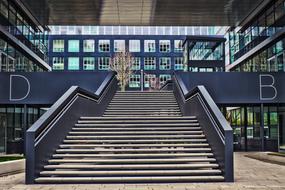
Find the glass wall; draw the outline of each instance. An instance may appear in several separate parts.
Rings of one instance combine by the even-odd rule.
[[[13,1],[5,0],[0,0],[0,8],[1,6],[0,16],[4,26],[6,26],[7,31],[9,32],[24,44],[41,58],[46,61],[47,61],[48,39],[48,31],[44,29],[44,31],[43,31],[37,26],[33,23],[25,13],[21,11],[22,9],[16,6]]]
[[[24,148],[23,146],[25,130],[29,128],[47,109],[46,108],[34,107],[27,107],[27,111],[25,116],[25,111],[23,106],[1,106],[0,104],[0,153],[5,153],[9,154],[18,153],[23,153]]]
[[[24,72],[38,72],[46,70],[46,68],[41,67],[37,64],[29,59],[20,52],[18,51],[6,41],[0,38],[0,72],[13,72],[17,71]]]
[[[268,48],[264,50],[258,54],[240,64],[232,69],[232,71],[251,72],[285,72],[285,39],[284,39],[275,43]]]
[[[285,0],[275,0],[277,1],[272,1],[270,5],[258,15],[256,17],[252,22],[247,24],[249,26],[245,28],[237,28],[233,31],[229,32],[229,36],[230,56],[230,63],[232,63],[251,50],[266,39],[274,35],[280,31],[284,27],[284,23],[282,20],[284,16],[285,12]]]
[[[235,150],[250,151],[261,151],[263,146],[265,151],[278,151],[278,127],[282,127],[282,118],[280,121],[280,115],[284,114],[282,107],[270,106],[263,106],[263,116],[262,113],[262,106],[244,106],[242,107],[231,107],[223,108],[226,118],[232,127],[234,136],[234,146]],[[279,140],[281,145],[283,143],[283,138]],[[280,135],[281,137],[282,130],[280,130]]]

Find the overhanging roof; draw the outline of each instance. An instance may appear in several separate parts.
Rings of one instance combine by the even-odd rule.
[[[170,26],[235,26],[253,11],[263,0],[22,0],[31,10],[38,19],[45,25],[125,25]]]

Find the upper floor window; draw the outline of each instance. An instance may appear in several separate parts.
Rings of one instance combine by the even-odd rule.
[[[52,60],[52,69],[55,70],[64,70],[64,57],[53,57]]]
[[[159,83],[160,87],[164,85],[168,80],[171,80],[171,75],[167,74],[163,74],[159,76]]]
[[[155,40],[144,40],[144,51],[147,52],[155,52],[156,51],[155,44]]]
[[[68,40],[68,52],[79,52],[79,40]]]
[[[134,57],[134,62],[133,60],[132,68],[130,69],[135,70],[140,70],[141,66],[141,61],[140,57]]]
[[[140,52],[140,40],[129,40],[129,52]]]
[[[174,70],[184,70],[183,57],[175,57],[174,60]]]
[[[170,52],[170,40],[160,40],[159,43],[159,48],[160,52],[167,52],[165,53]]]
[[[114,52],[125,52],[125,40],[114,40]]]
[[[145,57],[144,60],[144,69],[147,70],[155,70],[156,68],[156,58],[154,57]]]
[[[90,39],[91,40],[84,40],[83,43],[83,51],[86,52],[94,52],[95,50],[95,41]]]
[[[182,52],[183,50],[183,45],[182,47],[183,41],[181,40],[174,40],[174,52]]]
[[[142,76],[138,74],[132,74],[131,76],[130,74],[129,83],[129,87],[132,88],[136,88],[140,87],[141,79],[140,77]]]
[[[171,68],[171,58],[169,57],[161,57],[159,60],[159,69],[162,70],[170,70]]]
[[[108,57],[99,57],[98,60],[98,69],[101,70],[109,70],[110,68],[110,58]]]
[[[53,52],[64,52],[64,40],[53,40]]]
[[[95,58],[93,57],[84,57],[83,60],[83,70],[94,70],[95,68]]]
[[[98,45],[99,43],[99,52],[110,52],[110,40],[99,40]]]
[[[79,57],[69,57],[68,60],[68,70],[79,70]]]

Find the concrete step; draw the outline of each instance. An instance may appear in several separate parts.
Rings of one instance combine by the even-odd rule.
[[[122,139],[127,139],[131,140],[136,139],[151,139],[155,140],[160,139],[190,139],[205,138],[205,135],[201,134],[202,135],[119,135],[109,136],[111,135],[105,136],[93,136],[87,135],[89,136],[84,135],[80,136],[75,135],[77,136],[70,135],[66,136],[66,139],[76,139],[78,140],[83,139],[87,140],[98,139],[107,139],[111,140]]]
[[[180,108],[178,107],[137,107],[117,106],[116,107],[112,106],[111,107],[107,107],[106,111],[107,110],[139,110],[137,111],[148,110],[152,111],[159,110],[164,110],[166,111],[171,110],[180,111]]]
[[[114,118],[110,117],[106,118],[104,117],[80,117],[80,120],[132,120],[139,119],[148,120],[146,119],[155,120],[161,120],[165,119],[170,120],[174,119],[175,120],[195,120],[198,118],[195,116],[187,116],[179,117],[175,116],[161,117],[160,116],[154,117],[150,117],[146,116],[142,117],[133,117],[133,118],[121,116],[122,117],[112,117]]]
[[[169,164],[178,163],[176,164],[185,163],[205,162],[207,162],[205,163],[212,162],[216,162],[216,159],[212,158],[176,158],[164,159],[158,158],[160,159],[52,159],[48,160],[49,165],[50,164],[54,164],[73,163],[83,163],[102,164]]]
[[[174,105],[163,104],[155,105],[157,104],[147,105],[141,104],[139,107],[140,109],[145,108],[169,108],[167,107],[174,108],[178,108],[180,107],[176,104],[177,105],[172,104]],[[137,108],[136,105],[130,104],[120,104],[116,105],[108,105],[107,109],[108,108],[122,108],[120,107],[125,108]]]
[[[134,154],[112,154],[114,153],[108,154],[83,154],[63,153],[58,153],[53,155],[52,157],[55,158],[133,158],[168,158],[187,157],[212,157],[214,156],[213,153],[208,152],[206,153],[170,153],[172,154],[166,153],[155,153],[149,154],[145,153],[139,154],[140,153]]]
[[[166,135],[175,134],[173,135],[180,134],[185,134],[196,135],[203,134],[203,132],[201,131],[106,131],[102,132],[86,131],[71,131],[67,134],[72,135]]]
[[[195,169],[200,168],[198,169],[207,168],[217,168],[220,166],[217,164],[210,164],[204,163],[202,164],[134,164],[114,165],[102,165],[82,164],[70,164],[52,165],[48,165],[44,166],[44,169],[87,169],[110,170],[123,170],[142,169],[190,169]]]
[[[157,109],[153,110],[149,109],[140,110],[132,109],[126,109],[128,110],[121,109],[117,108],[119,109],[108,109],[104,112],[107,113],[113,113],[117,112],[124,113],[122,112],[127,113],[133,113],[131,112],[138,113],[142,113],[146,112],[153,113],[181,113],[180,110],[176,109],[177,110],[169,109],[171,110],[163,109]]]
[[[78,123],[74,125],[77,127],[84,127],[88,126],[95,127],[182,127],[180,126],[189,127],[196,127],[200,126],[199,123],[162,123],[164,124],[158,123],[116,123],[112,124],[110,123],[106,124],[98,123],[92,124],[94,123]]]
[[[72,131],[185,131],[194,131],[201,130],[201,127],[191,127],[185,126],[183,127],[139,127],[135,128],[129,127],[114,127],[116,128],[110,127],[99,128],[91,127],[84,128],[82,127],[76,127],[72,128]]]
[[[126,123],[124,124],[131,123],[160,123],[164,124],[175,123],[198,123],[198,120],[184,120],[180,119],[174,120],[151,120],[145,119],[143,120],[79,120],[78,123],[81,124],[97,124],[95,123],[101,124],[105,124],[110,123],[115,124],[119,124]]]
[[[156,177],[150,176],[152,177],[40,177],[35,179],[36,184],[37,183],[158,183],[165,182],[163,183],[180,182],[220,182],[224,181],[224,177],[222,176],[170,176]]]
[[[116,117],[123,116],[130,116],[128,117],[137,116],[142,116],[140,117],[147,116],[181,116],[181,117],[183,116],[179,113],[158,113],[160,112],[151,113],[147,112],[143,113],[139,113],[127,112],[123,113],[119,112],[115,112],[111,113],[104,113],[103,117],[109,116],[107,117],[113,117],[118,116]]]
[[[122,147],[126,148],[127,147],[209,147],[209,145],[208,143],[204,143],[180,144],[171,144],[167,143],[169,144],[63,144],[58,146],[61,148],[84,148],[89,147],[87,148],[104,147],[113,147],[111,148],[117,147],[121,148]]]
[[[110,144],[125,143],[199,143],[206,142],[208,141],[204,138],[205,139],[199,138],[201,139],[159,139],[147,140],[149,139],[140,140],[134,139],[136,140],[104,140],[100,139],[96,140],[65,140],[62,142],[67,143],[106,143]]]
[[[160,100],[119,100],[121,101],[117,100],[115,101],[113,100],[110,102],[110,106],[111,105],[115,103],[131,103],[135,104],[140,103],[150,103],[157,104],[155,103],[162,104],[177,104],[177,102],[176,101]]]
[[[177,106],[177,105],[176,101],[175,103],[167,102],[164,103],[163,101],[163,103],[159,102],[153,103],[155,102],[147,102],[141,101],[143,102],[111,102],[110,101],[109,106],[118,105],[149,105],[164,106],[162,105],[171,106]]]
[[[73,172],[75,171],[44,171],[40,172],[41,177],[42,176],[55,176],[53,175],[60,176],[94,176],[92,177],[99,176],[111,176],[109,177],[116,176],[179,176],[187,176],[208,175],[218,175],[222,174],[221,170],[215,169],[204,169],[202,170],[149,170],[143,171],[143,170],[123,171],[111,171],[79,171]]]
[[[119,149],[106,149],[102,148],[94,149],[82,149],[58,149],[57,148],[56,153],[87,153],[112,152],[120,153],[133,152],[140,152],[138,153],[146,152],[150,153],[155,152],[160,152],[158,153],[167,152],[210,152],[211,150],[211,148],[178,148],[174,147],[176,148],[151,148],[153,149],[146,148],[128,149],[123,148]]]

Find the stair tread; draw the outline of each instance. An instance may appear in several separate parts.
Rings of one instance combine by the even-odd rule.
[[[38,183],[49,183],[47,182],[54,183],[54,182],[61,183],[59,182],[65,183],[63,182],[68,183],[68,182],[73,183],[96,182],[101,182],[99,183],[106,182],[120,182],[118,183],[127,182],[167,182],[165,183],[172,182],[202,182],[209,181],[213,182],[213,181],[217,182],[224,181],[224,177],[222,176],[166,176],[160,177],[152,176],[150,177],[39,177],[34,180]]]
[[[149,126],[158,127],[172,126],[176,127],[181,126],[199,126],[199,123],[195,123],[191,122],[193,123],[163,123],[165,124],[157,123],[114,123],[110,124],[100,123],[102,124],[94,123],[96,124],[90,123],[78,123],[74,125],[77,126],[97,126],[95,127],[104,126],[120,126],[124,127],[131,126],[137,127],[141,126],[145,127]]]
[[[205,135],[135,135],[137,136],[129,135],[117,135],[99,136],[90,136],[92,135],[86,136],[81,136],[77,135],[73,136],[71,135],[66,136],[67,139],[80,139],[84,138],[95,139],[129,139],[133,138],[131,139],[156,139],[167,138],[171,139],[180,138],[205,138]]]
[[[119,171],[113,170],[115,171],[110,170],[108,171],[75,171],[77,172],[71,171],[44,171],[40,172],[40,175],[100,175],[111,175],[109,176],[116,175],[150,175],[148,174],[155,175],[166,175],[164,174],[178,175],[185,174],[183,175],[203,174],[220,174],[222,173],[221,170],[217,169],[204,169],[202,170],[147,170],[145,171],[141,170],[123,171]]]
[[[190,131],[201,130],[201,127],[187,127],[189,126],[180,127],[182,126],[178,127],[146,127],[140,128],[142,127],[137,128],[131,127],[115,127],[109,126],[111,127],[97,128],[98,127],[94,128],[87,127],[89,128],[81,127],[73,127],[72,130],[77,131],[115,131],[126,131],[156,131],[154,130],[167,131],[184,130]]]
[[[62,153],[58,153],[53,155],[54,158],[65,157],[104,157],[129,157],[133,158],[151,157],[157,157],[155,158],[162,157],[201,157],[205,156],[212,157],[213,155],[213,153],[170,153],[172,154],[166,153],[159,153],[145,154],[147,153],[141,154],[76,154],[72,153],[68,154],[67,153],[63,154]]]
[[[51,165],[45,165],[44,168],[47,169],[85,169],[83,168],[90,169],[109,169],[107,168],[116,169],[157,169],[161,168],[168,169],[183,168],[181,169],[190,168],[217,168],[219,167],[218,164],[212,164],[214,163],[208,164],[209,163],[197,164],[186,164],[180,163],[182,164],[132,164],[108,165],[81,164],[75,165],[77,164],[71,164]]]
[[[80,149],[57,149],[56,151],[57,153],[64,152],[70,153],[77,152],[207,152],[211,151],[211,148],[182,148],[184,149],[174,148],[171,149],[167,148],[159,148],[145,149],[141,148],[133,149],[103,149],[105,148],[89,149],[84,148]]]
[[[114,144],[116,145],[112,144],[63,144],[59,146],[62,147],[146,147],[150,146],[157,147],[202,147],[209,146],[209,144],[207,143],[200,143],[194,144],[195,143],[191,144]]]
[[[195,116],[185,116],[179,117],[175,116],[163,117],[150,117],[146,116],[142,117],[133,117],[135,118],[123,117],[123,116],[119,118],[118,117],[110,118],[112,117],[107,118],[103,117],[85,117],[83,116],[79,118],[82,120],[104,120],[119,119],[143,119],[141,118],[146,119],[166,119],[164,118],[171,119],[197,119],[197,117]]]

